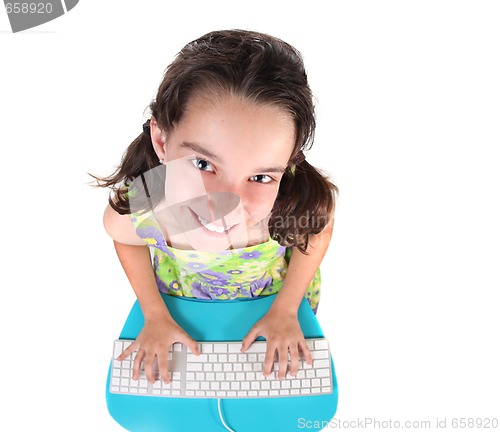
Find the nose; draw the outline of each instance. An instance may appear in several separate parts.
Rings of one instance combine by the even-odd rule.
[[[215,192],[220,193],[225,193],[232,194],[241,198],[242,191],[242,187],[236,179],[232,179],[225,175],[221,175],[216,179],[205,184],[207,191],[211,193]]]
[[[220,224],[224,223],[229,226],[240,223],[244,220],[245,197],[243,188],[236,182],[225,178],[223,179],[219,178],[219,181],[209,184],[205,184],[207,192],[209,209],[210,213],[211,221],[216,224]]]
[[[244,218],[244,213],[241,198],[236,194],[229,192],[210,192],[208,195],[208,203],[210,214],[210,220],[217,225],[229,226],[241,223]]]

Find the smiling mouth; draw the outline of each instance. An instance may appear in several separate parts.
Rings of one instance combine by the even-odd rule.
[[[227,226],[219,226],[212,223],[207,220],[204,219],[197,214],[196,215],[197,217],[202,226],[206,229],[211,232],[218,233],[222,233],[227,232],[233,227],[238,224],[235,224]]]

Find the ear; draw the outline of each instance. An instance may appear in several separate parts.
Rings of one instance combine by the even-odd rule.
[[[151,139],[155,152],[157,155],[159,160],[165,160],[166,146],[166,133],[161,129],[160,129],[158,124],[155,118],[151,116],[150,123],[150,129]]]

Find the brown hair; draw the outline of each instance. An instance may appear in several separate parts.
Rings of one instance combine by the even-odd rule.
[[[269,229],[272,237],[284,246],[297,246],[302,252],[306,250],[310,236],[321,232],[333,217],[337,187],[322,173],[304,160],[302,151],[310,148],[313,142],[315,127],[314,104],[301,55],[294,47],[279,39],[266,34],[241,30],[213,31],[187,44],[179,53],[166,70],[156,96],[149,106],[152,116],[157,120],[159,128],[168,132],[180,121],[193,94],[209,90],[236,94],[255,102],[275,105],[287,111],[295,122],[295,143],[287,171],[281,180],[278,194],[269,223]],[[131,181],[159,165],[147,128],[128,147],[117,169],[112,175],[102,178],[93,176],[100,187],[110,187],[116,194],[109,199],[110,206],[121,214],[131,213],[126,190]],[[159,191],[149,191],[154,198]],[[154,184],[164,185],[160,180]]]

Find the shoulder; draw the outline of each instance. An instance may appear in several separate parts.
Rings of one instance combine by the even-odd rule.
[[[103,219],[104,228],[108,234],[116,241],[120,243],[132,245],[146,245],[145,241],[137,235],[136,230],[131,220],[131,216],[127,214],[121,215],[108,204],[104,212]]]

